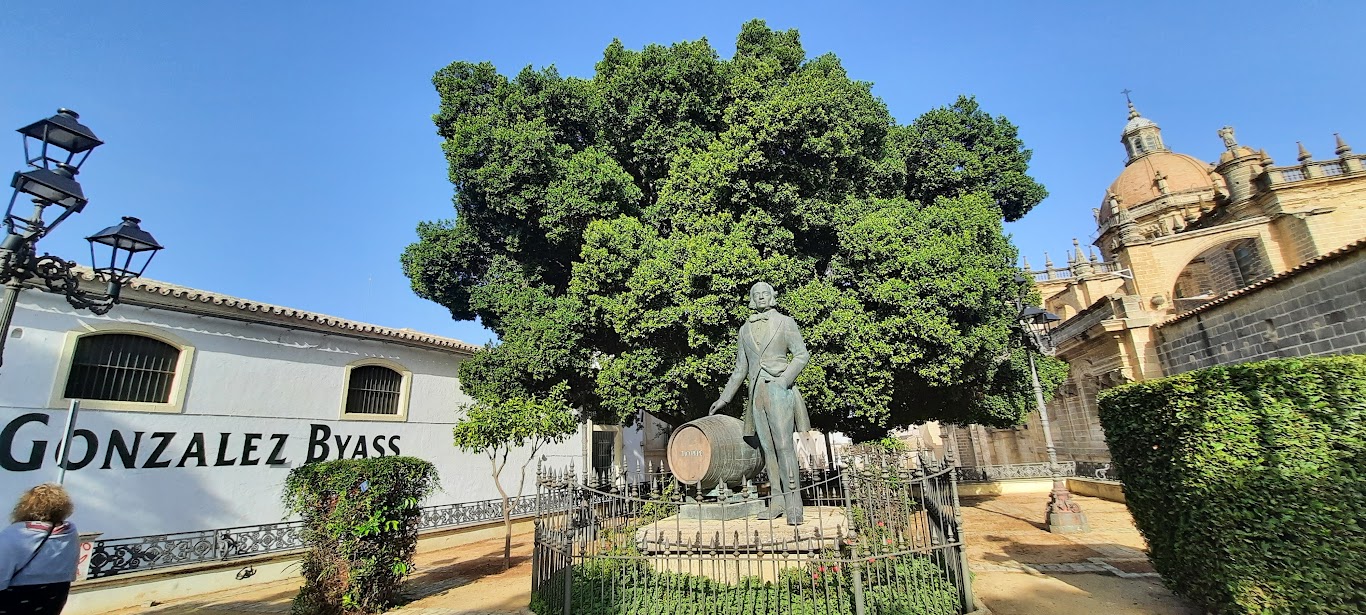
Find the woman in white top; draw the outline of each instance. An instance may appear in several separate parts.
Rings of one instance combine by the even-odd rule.
[[[58,615],[65,605],[71,584],[75,579],[79,550],[78,534],[74,526],[66,521],[73,512],[73,505],[69,496],[60,485],[44,484],[31,489],[21,496],[11,516],[12,524],[0,531],[0,615]]]

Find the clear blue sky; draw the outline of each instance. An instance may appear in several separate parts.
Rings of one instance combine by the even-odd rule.
[[[0,127],[10,130],[69,106],[107,143],[91,157],[80,178],[92,203],[40,244],[45,250],[85,262],[89,254],[82,237],[132,214],[168,248],[153,263],[148,277],[342,317],[484,342],[491,334],[474,323],[454,323],[443,308],[413,296],[397,261],[420,220],[450,217],[452,190],[430,117],[438,105],[429,77],[453,60],[490,61],[508,75],[527,65],[556,65],[564,75],[588,77],[606,45],[616,36],[631,48],[705,37],[727,58],[743,21],[760,16],[776,29],[797,28],[810,57],[833,50],[856,79],[869,81],[902,124],[962,93],[976,94],[986,110],[1013,120],[1034,156],[1033,172],[1052,196],[1008,231],[1036,267],[1047,249],[1058,262],[1073,236],[1086,242],[1095,232],[1091,212],[1124,163],[1118,138],[1126,114],[1121,89],[1130,88],[1140,111],[1160,124],[1170,148],[1209,161],[1222,150],[1216,129],[1233,124],[1241,143],[1266,150],[1281,164],[1293,161],[1298,139],[1318,158],[1332,156],[1334,131],[1365,152],[1366,2],[1074,2],[890,2],[876,4],[781,2],[591,3],[335,2],[14,2],[0,14]],[[22,165],[19,137],[0,143],[0,173]]]

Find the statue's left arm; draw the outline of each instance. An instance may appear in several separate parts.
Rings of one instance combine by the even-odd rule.
[[[787,324],[788,349],[792,356],[791,360],[781,376],[781,382],[787,388],[792,388],[799,374],[809,362],[810,357],[800,331],[795,322],[789,318]]]

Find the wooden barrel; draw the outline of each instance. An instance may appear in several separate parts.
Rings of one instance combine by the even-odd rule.
[[[757,475],[763,466],[762,455],[756,443],[745,440],[743,422],[739,419],[724,415],[713,415],[691,421],[674,430],[668,442],[667,457],[672,474],[681,482],[709,490],[721,483],[736,486]]]

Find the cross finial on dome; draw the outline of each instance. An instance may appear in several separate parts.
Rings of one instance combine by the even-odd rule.
[[[1132,120],[1140,116],[1130,97],[1131,91],[1127,88],[1121,91],[1125,96],[1129,111],[1128,119]]]

